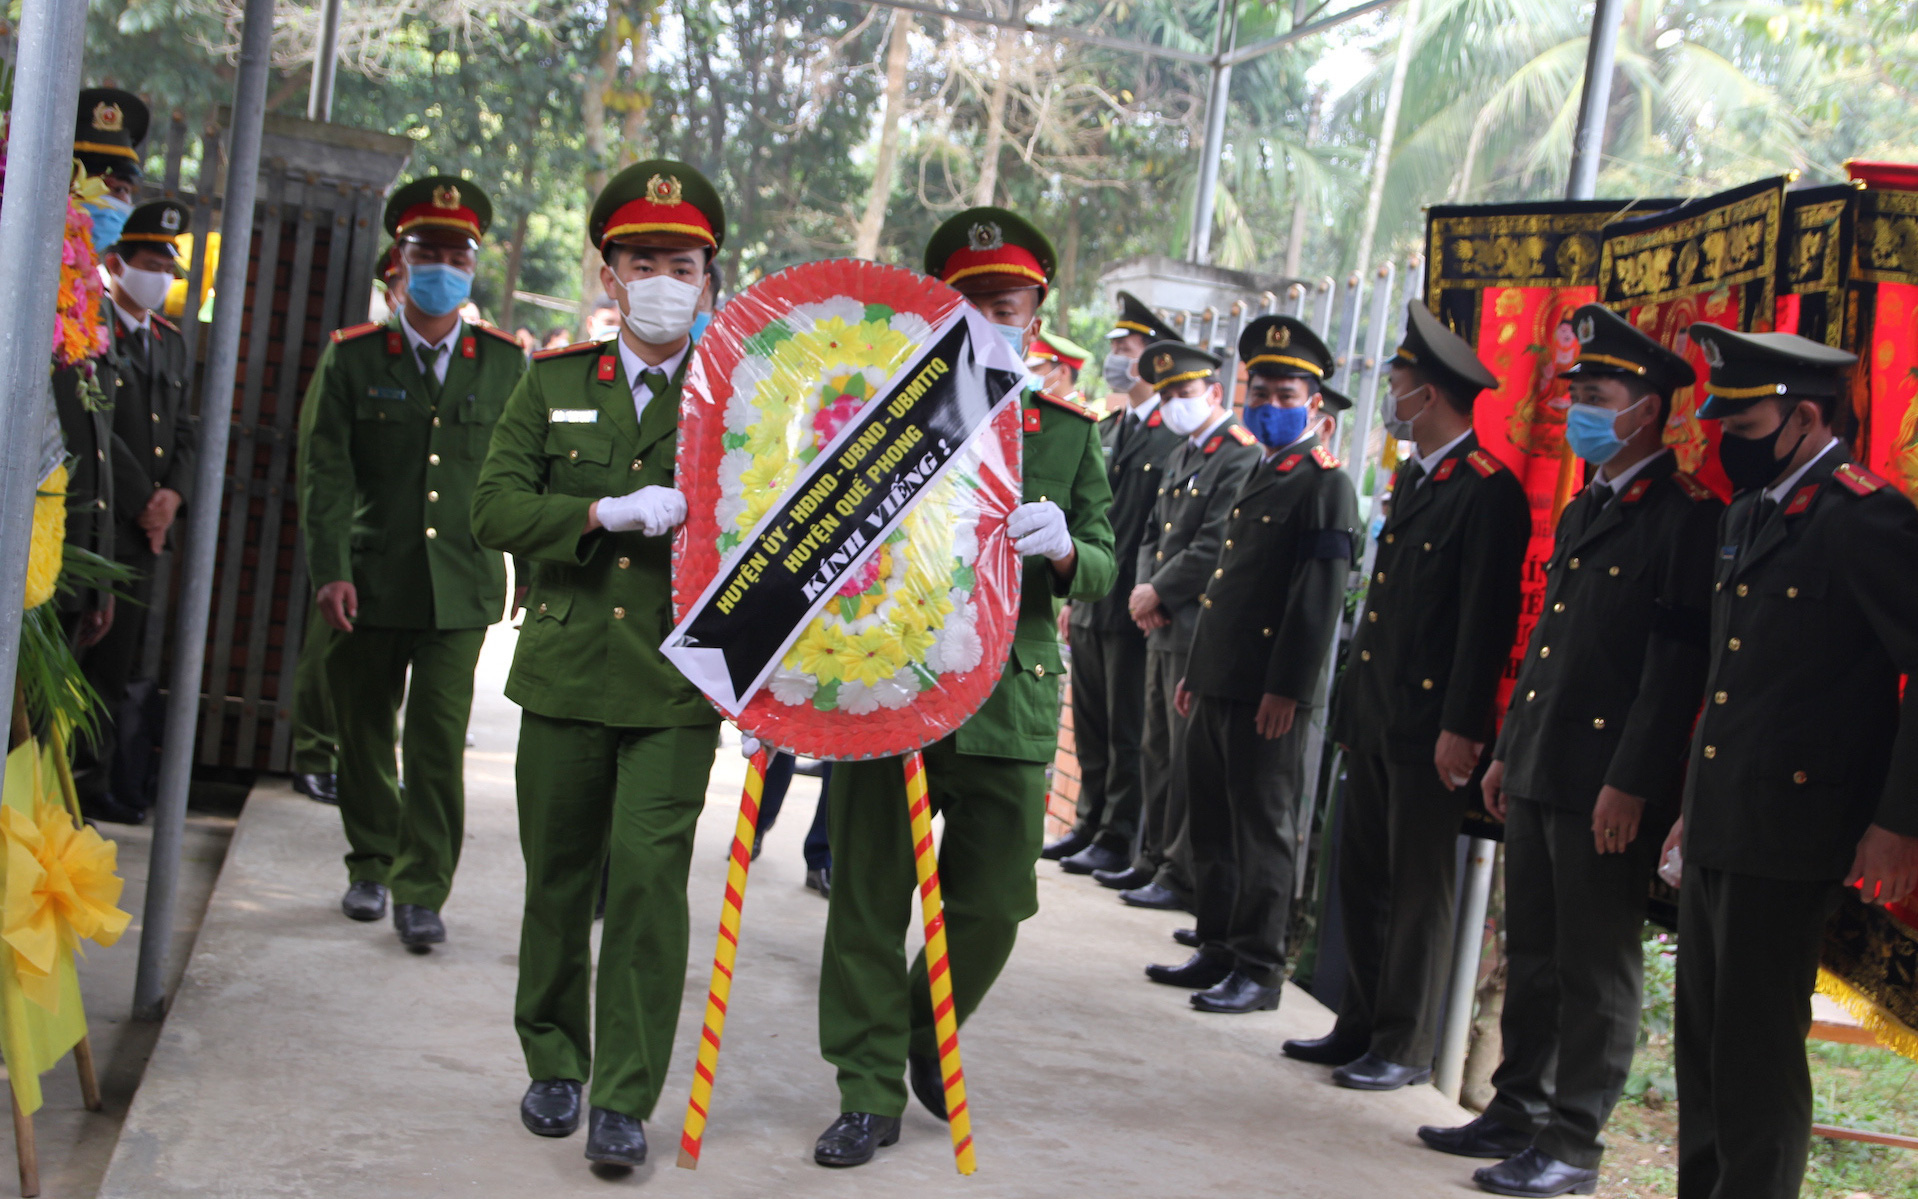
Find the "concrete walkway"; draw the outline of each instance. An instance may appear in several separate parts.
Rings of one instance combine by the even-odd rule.
[[[1182,918],[1122,908],[1109,892],[1041,865],[1041,903],[1000,983],[962,1036],[980,1168],[969,1181],[955,1176],[945,1127],[911,1106],[901,1143],[861,1170],[834,1173],[811,1164],[810,1145],[838,1109],[832,1071],[816,1054],[814,997],[825,903],[802,887],[800,847],[817,788],[802,777],[751,876],[738,974],[702,1167],[695,1173],[673,1167],[719,907],[724,861],[743,770],[736,751],[722,747],[700,829],[693,884],[694,950],[672,1079],[649,1131],[655,1164],[624,1177],[598,1178],[581,1158],[584,1137],[541,1141],[520,1129],[515,1106],[526,1081],[511,1021],[522,877],[511,791],[517,711],[499,696],[512,638],[504,629],[488,641],[468,758],[469,830],[457,888],[445,912],[450,943],[426,958],[405,954],[387,925],[352,925],[335,907],[344,880],[336,813],[275,786],[256,790],[244,813],[187,972],[99,1194],[117,1199],[603,1195],[619,1188],[689,1196],[844,1195],[1340,1197],[1471,1195],[1470,1164],[1419,1148],[1415,1126],[1464,1118],[1429,1086],[1378,1097],[1333,1088],[1322,1070],[1282,1059],[1280,1040],[1327,1030],[1330,1013],[1293,988],[1278,1013],[1226,1018],[1190,1012],[1182,994],[1144,981],[1145,962],[1179,960],[1169,934]]]

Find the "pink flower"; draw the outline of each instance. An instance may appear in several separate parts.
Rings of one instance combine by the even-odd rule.
[[[814,448],[824,448],[854,416],[863,402],[861,398],[847,394],[843,394],[813,414],[812,423],[815,431]]]
[[[838,591],[838,596],[853,597],[861,595],[877,581],[880,570],[880,554],[873,554],[864,564],[847,576],[847,580]]]

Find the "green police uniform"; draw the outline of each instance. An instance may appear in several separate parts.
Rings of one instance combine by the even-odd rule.
[[[945,819],[939,859],[956,1017],[962,1023],[979,1004],[1012,951],[1019,923],[1037,910],[1035,865],[1043,834],[1046,766],[1056,750],[1062,664],[1055,626],[1060,599],[1094,599],[1109,591],[1114,575],[1112,531],[1105,515],[1111,498],[1096,426],[1083,407],[1030,392],[1021,401],[1025,416],[1023,501],[1053,503],[1063,511],[1077,557],[1072,576],[1062,580],[1044,558],[1027,558],[1013,643],[996,688],[971,720],[923,751],[930,806]],[[937,1058],[924,953],[908,968],[905,945],[916,878],[901,757],[835,764],[831,778],[829,828],[835,869],[822,962],[818,1016],[822,1055],[837,1068],[842,1110],[895,1118],[904,1111],[907,1056]],[[954,216],[934,235],[927,252],[927,272],[948,281],[970,268],[1009,287],[1045,283],[1053,260],[1044,236],[1008,211],[981,207]]]
[[[1363,615],[1333,701],[1331,736],[1349,750],[1338,867],[1349,971],[1334,1038],[1395,1065],[1421,1071],[1432,1062],[1441,992],[1452,942],[1457,840],[1465,808],[1478,795],[1474,781],[1449,790],[1438,777],[1433,755],[1441,730],[1484,743],[1492,738],[1498,685],[1515,639],[1524,553],[1532,530],[1528,501],[1518,481],[1468,433],[1425,468],[1410,460],[1394,476],[1391,509],[1380,535]],[[1465,344],[1415,301],[1399,358],[1445,383],[1451,393],[1467,401],[1497,381]]]
[[[1184,681],[1193,698],[1185,748],[1189,833],[1200,958],[1240,976],[1193,997],[1197,1007],[1231,1011],[1275,1002],[1284,975],[1287,932],[1296,871],[1297,824],[1311,714],[1336,638],[1359,520],[1354,484],[1314,431],[1267,454],[1249,473],[1229,506],[1218,564],[1205,584]],[[1286,316],[1255,320],[1242,334],[1240,352],[1250,371],[1320,386],[1333,356],[1304,323]],[[1256,714],[1266,695],[1297,702],[1292,728],[1275,739],[1257,730]],[[1345,408],[1344,396],[1320,391],[1327,410]]]
[[[1136,579],[1153,586],[1169,622],[1148,634],[1145,713],[1140,759],[1142,810],[1139,847],[1132,864],[1142,874],[1148,873],[1170,899],[1190,904],[1193,891],[1189,841],[1186,835],[1187,800],[1184,773],[1184,743],[1187,721],[1173,705],[1176,686],[1186,673],[1188,656],[1200,609],[1200,597],[1218,564],[1226,523],[1237,491],[1261,456],[1255,439],[1228,413],[1223,421],[1194,439],[1184,439],[1165,463],[1160,491],[1138,550]],[[1121,898],[1144,898],[1129,890]]]
[[[1122,869],[1137,847],[1143,797],[1141,747],[1144,727],[1147,660],[1146,637],[1129,613],[1129,599],[1135,584],[1138,552],[1164,479],[1165,462],[1183,439],[1164,426],[1157,394],[1145,402],[1106,416],[1099,422],[1099,438],[1105,458],[1112,501],[1109,517],[1115,541],[1116,575],[1109,593],[1090,602],[1074,602],[1069,620],[1073,668],[1072,701],[1074,745],[1081,778],[1074,833],[1091,841],[1088,850],[1064,859],[1067,871],[1084,872],[1097,866]],[[1121,333],[1150,322],[1173,341],[1179,340],[1136,298],[1121,292]]]
[[[1799,1194],[1808,1151],[1813,1098],[1804,1050],[1824,924],[1868,825],[1918,837],[1918,701],[1899,678],[1918,670],[1918,512],[1897,489],[1852,463],[1843,443],[1835,441],[1800,473],[1739,493],[1723,515],[1711,597],[1710,660],[1705,699],[1692,739],[1685,791],[1675,1054],[1680,1104],[1679,1193],[1687,1199],[1782,1199]],[[1787,334],[1740,334],[1697,323],[1689,331],[1712,366],[1706,420],[1772,395],[1788,401],[1827,396],[1843,412],[1848,354]]]
[[[681,386],[690,346],[671,377],[648,389],[642,412],[618,341],[583,344],[538,354],[507,406],[474,497],[474,521],[483,543],[532,560],[531,592],[505,695],[523,709],[516,773],[521,843],[527,872],[515,1021],[531,1079],[592,1081],[591,1105],[640,1119],[649,1118],[666,1078],[685,977],[689,931],[686,891],[694,834],[718,737],[718,712],[659,652],[671,626],[671,537],[585,528],[595,500],[673,484]],[[595,204],[589,232],[602,250],[623,236],[651,245],[663,226],[702,225],[712,248],[724,237],[724,214],[710,185],[688,166],[663,160],[636,164],[611,180]],[[595,980],[591,936],[603,865],[607,870],[606,915]],[[649,183],[663,180],[684,198],[647,212]]]
[[[1566,506],[1558,523],[1543,602],[1492,758],[1504,764],[1508,979],[1501,1020],[1502,1055],[1486,1115],[1529,1137],[1540,1152],[1580,1169],[1596,1169],[1604,1147],[1599,1135],[1626,1082],[1636,1041],[1642,982],[1641,935],[1648,891],[1663,835],[1676,816],[1687,742],[1704,684],[1712,565],[1722,504],[1705,485],[1678,470],[1673,452],[1662,449],[1628,470],[1595,479]],[[1687,363],[1602,306],[1587,305],[1572,316],[1581,355],[1566,377],[1616,376],[1640,379],[1655,390],[1644,402],[1654,405],[1696,379]],[[1598,793],[1607,784],[1645,802],[1637,836],[1619,852],[1597,853],[1591,828]]]
[[[350,881],[389,885],[394,903],[438,912],[450,890],[463,839],[463,754],[476,664],[487,627],[504,615],[504,561],[474,538],[470,499],[502,407],[524,369],[524,355],[509,335],[461,323],[448,337],[443,383],[398,318],[336,331],[311,380],[300,420],[301,509],[311,581],[316,590],[340,580],[353,583],[359,602],[353,632],[339,634],[324,657],[327,683],[335,703],[340,744],[339,803],[350,848],[346,860]],[[474,242],[484,227],[484,197],[469,182],[430,176],[397,190],[386,208],[389,232],[443,221]],[[396,719],[404,696],[403,796],[395,770]]]

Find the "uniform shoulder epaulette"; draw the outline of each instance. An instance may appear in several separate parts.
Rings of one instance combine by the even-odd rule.
[[[1313,447],[1311,454],[1312,459],[1317,465],[1326,470],[1335,470],[1343,466],[1342,460],[1333,454],[1325,446],[1321,445]]]
[[[158,312],[149,312],[149,319],[164,328],[176,333],[180,332],[179,328]]]
[[[1063,398],[1044,391],[1040,391],[1034,394],[1037,400],[1047,403],[1088,421],[1097,421],[1095,415],[1082,406],[1068,399]]]
[[[1481,449],[1477,449],[1467,456],[1466,462],[1482,477],[1489,477],[1496,473],[1503,468],[1503,464],[1495,457]]]
[[[1718,498],[1713,491],[1693,475],[1680,471],[1670,476],[1674,484],[1689,498],[1694,502],[1704,502]]]
[[[368,322],[354,326],[338,329],[332,332],[331,339],[333,343],[338,344],[357,339],[379,331],[385,328],[383,324],[376,322]]]
[[[585,341],[566,346],[538,351],[532,356],[535,361],[540,361],[588,353],[599,353],[606,343],[602,341]]]
[[[1860,496],[1869,495],[1890,485],[1887,481],[1854,463],[1847,462],[1838,466],[1833,473],[1833,477],[1852,493]]]
[[[1256,437],[1242,425],[1234,424],[1227,429],[1227,434],[1243,446],[1250,446],[1256,443]]]
[[[475,324],[470,327],[476,332],[487,334],[499,340],[518,347],[519,343],[513,335],[503,330],[493,326],[484,324]]]

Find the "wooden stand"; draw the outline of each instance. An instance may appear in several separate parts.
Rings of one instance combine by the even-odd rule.
[[[1829,1139],[1854,1141],[1908,1150],[1918,1150],[1918,1138],[1901,1135],[1818,1124],[1812,1126],[1813,1135]],[[1876,1047],[1884,1047],[1872,1031],[1859,1025],[1814,1019],[1808,1039]]]
[[[21,1197],[31,1199],[40,1193],[39,1170],[37,1143],[32,1116],[22,1108],[16,1091],[9,1085],[17,1152]],[[84,1106],[89,1111],[101,1111],[103,1107],[89,1039],[84,1037],[72,1049]]]

